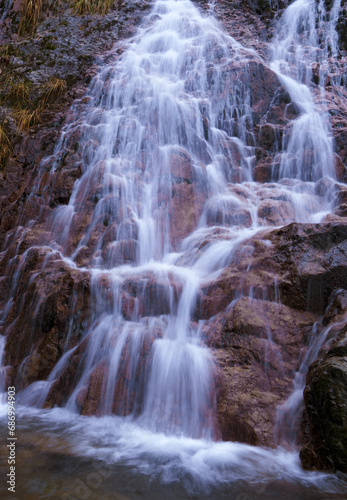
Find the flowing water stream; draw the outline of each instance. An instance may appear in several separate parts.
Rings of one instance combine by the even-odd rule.
[[[69,204],[56,207],[45,228],[52,237],[43,243],[47,252],[46,265],[53,254],[71,267],[91,276],[92,318],[80,344],[72,347],[67,340],[65,351],[46,381],[34,382],[19,395],[19,418],[23,431],[50,436],[56,450],[74,463],[74,456],[94,457],[113,465],[120,490],[136,499],[143,477],[152,477],[153,493],[145,498],[184,498],[191,490],[211,498],[301,498],[338,498],[342,487],[335,476],[302,472],[296,452],[263,449],[239,444],[214,441],[216,364],[212,352],[201,342],[201,325],[192,320],[200,285],[216,278],[231,261],[237,248],[259,230],[292,222],[318,222],[333,209],[333,188],[328,188],[324,197],[316,195],[316,183],[326,176],[334,186],[333,144],[326,115],[318,109],[308,86],[311,63],[317,59],[304,46],[318,47],[315,31],[315,1],[297,0],[284,13],[273,45],[271,66],[295,105],[297,116],[276,144],[278,169],[266,187],[254,181],[255,141],[253,124],[251,66],[265,64],[254,51],[247,50],[224,32],[212,16],[205,16],[188,0],[156,0],[152,10],[121,56],[110,54],[109,61],[93,79],[82,108],[79,102],[62,132],[53,156],[45,160],[43,166],[52,165],[52,172],[58,169],[67,145],[77,142],[83,175],[75,183]],[[42,410],[55,384],[78,351],[83,353],[77,383],[66,397],[64,409]],[[328,50],[337,53],[335,25],[340,3],[336,1],[330,15],[329,38],[317,60],[322,64]],[[101,418],[78,416],[89,411],[86,395],[97,379],[102,382],[96,409]],[[275,197],[285,201],[274,225],[258,207]],[[90,498],[116,498],[111,490],[118,488],[107,477]],[[38,473],[48,493],[40,498],[52,498],[61,479],[53,473],[49,483]],[[81,477],[96,466],[76,465],[71,477]],[[51,453],[34,438],[43,455]],[[14,287],[20,273],[20,265],[13,277]],[[21,266],[31,251],[23,253]],[[5,340],[1,336],[0,359]],[[76,237],[79,226],[84,232]]]

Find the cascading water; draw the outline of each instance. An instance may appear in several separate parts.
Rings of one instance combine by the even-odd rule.
[[[335,0],[327,9],[325,0],[317,2],[309,0],[294,1],[284,12],[281,21],[278,26],[277,34],[272,45],[273,57],[285,74],[289,74],[298,82],[310,85],[313,79],[323,88],[328,73],[333,73],[338,56],[338,35],[336,29],[341,4],[341,0]],[[334,80],[335,85],[341,84],[340,80]]]
[[[280,76],[292,99],[299,106],[301,114],[295,121],[288,141],[284,136],[284,148],[287,152],[282,156],[280,171],[285,176],[302,178],[306,180],[317,180],[324,176],[335,179],[333,141],[330,133],[328,115],[319,108],[308,86],[314,80],[312,71],[316,70],[316,81],[319,93],[324,95],[327,75],[329,71],[334,85],[341,85],[341,71],[335,74],[338,52],[336,25],[340,7],[340,0],[335,0],[327,13],[324,0],[318,3],[307,0],[298,0],[289,6],[284,13],[272,46],[272,67]],[[286,402],[278,409],[278,437],[295,446],[303,408],[303,394],[308,367],[317,358],[319,350],[324,343],[332,326],[326,327],[318,336],[316,323],[313,327],[313,339],[309,348],[300,363],[300,367],[295,375],[293,392]],[[332,184],[325,195],[328,199],[333,197]]]
[[[297,35],[303,31],[311,47],[315,47],[313,2],[298,0],[287,9],[273,48],[272,67],[294,104],[297,116],[288,122],[287,132],[276,144],[278,172],[273,171],[273,182],[264,185],[253,180],[256,143],[250,75],[254,64],[265,64],[253,51],[247,50],[224,33],[212,17],[203,17],[189,0],[157,0],[152,11],[122,55],[103,67],[93,80],[83,106],[76,104],[81,113],[64,127],[53,156],[43,161],[42,176],[50,165],[54,174],[63,161],[66,147],[79,150],[83,175],[76,182],[68,205],[56,208],[45,227],[47,255],[42,268],[53,258],[59,258],[70,268],[90,275],[92,308],[90,324],[77,346],[65,342],[64,353],[45,381],[34,382],[20,394],[20,404],[39,407],[47,406],[54,388],[78,352],[79,362],[73,387],[65,396],[64,405],[70,413],[105,415],[108,432],[115,415],[128,416],[125,426],[134,421],[143,434],[154,432],[204,439],[215,438],[216,385],[216,366],[212,352],[204,346],[200,335],[202,324],[193,319],[200,285],[215,279],[232,260],[235,250],[259,230],[292,222],[318,222],[332,209],[332,192],[323,197],[316,194],[315,183],[325,176],[334,181],[333,145],[325,114],[320,112],[307,86],[312,74],[297,63],[303,53],[303,45]],[[272,199],[282,200],[275,224],[259,208]],[[254,457],[248,449],[235,453],[248,470]],[[235,463],[224,446],[216,444],[232,469]],[[131,452],[121,442],[122,456],[128,459]],[[330,46],[336,48],[335,34],[331,28]],[[330,17],[332,26],[336,20],[337,2]],[[20,257],[22,266],[31,249]],[[198,449],[189,441],[193,456]],[[196,467],[191,456],[188,467]],[[271,461],[268,454],[264,451],[263,459]],[[139,453],[146,453],[142,442]],[[138,432],[132,430],[130,442]],[[13,258],[13,269],[19,263]]]
[[[318,9],[320,13],[317,31],[316,22],[317,13],[315,1],[307,0],[297,1],[290,5],[283,15],[283,19],[273,44],[273,57],[272,68],[279,73],[281,80],[300,111],[300,116],[294,122],[288,138],[283,137],[285,153],[281,158],[280,176],[297,178],[316,181],[325,176],[335,178],[333,159],[333,149],[332,138],[330,134],[328,117],[319,110],[307,85],[312,81],[312,70],[315,64],[319,67],[319,82],[324,90],[324,80],[325,74],[321,65],[329,59],[329,49],[333,58],[337,57],[337,35],[335,28],[341,0],[336,0],[331,10],[330,19],[327,27],[323,25],[327,16],[323,0],[319,5]],[[319,37],[323,37],[323,50],[318,47],[317,32]]]

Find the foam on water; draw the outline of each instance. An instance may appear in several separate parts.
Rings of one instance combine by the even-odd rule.
[[[110,465],[122,464],[132,469],[134,474],[142,474],[164,485],[174,484],[178,478],[187,491],[205,496],[211,488],[241,484],[257,485],[254,494],[261,495],[269,484],[278,481],[308,488],[313,487],[330,494],[341,494],[344,490],[344,483],[332,474],[305,471],[301,468],[298,453],[288,451],[280,447],[274,450],[239,443],[221,442],[170,435],[158,432],[154,433],[139,426],[135,423],[118,417],[81,417],[65,409],[43,410],[19,407],[20,431],[44,436],[47,443],[46,450],[50,450],[49,439],[53,439],[55,449],[59,449],[59,441],[53,438],[63,436],[60,449],[68,454],[73,450],[75,454],[92,459],[99,459]]]

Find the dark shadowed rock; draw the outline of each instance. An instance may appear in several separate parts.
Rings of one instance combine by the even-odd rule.
[[[307,443],[301,451],[300,456],[303,466],[308,469],[329,470],[339,470],[347,473],[347,326],[346,321],[344,326],[339,331],[328,352],[312,364],[307,375],[304,395],[305,403],[304,428]]]
[[[304,468],[309,469],[347,471],[347,335],[347,290],[339,289],[333,292],[330,298],[329,303],[322,322],[327,330],[326,340],[319,353],[317,360],[312,363],[307,374],[304,394],[305,408],[302,423],[302,430],[304,438],[304,445],[299,454]]]

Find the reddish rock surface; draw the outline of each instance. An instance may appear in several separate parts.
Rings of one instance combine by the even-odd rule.
[[[291,392],[294,373],[299,368],[298,361],[307,339],[310,335],[313,322],[318,318],[313,314],[300,312],[283,305],[272,302],[242,297],[233,304],[205,324],[203,330],[207,344],[213,347],[220,371],[220,391],[218,401],[218,419],[222,438],[226,440],[237,440],[259,445],[272,446],[277,443],[276,428],[276,407],[285,401]]]
[[[90,316],[89,274],[72,270],[54,253],[43,247],[32,247],[22,259],[22,268],[19,264],[18,275],[18,284],[7,317],[7,321],[2,331],[7,337],[5,353],[5,364],[13,367],[13,383],[20,389],[37,380],[45,379],[57,362],[65,349],[72,347],[80,341]],[[51,264],[42,269],[44,260]]]

